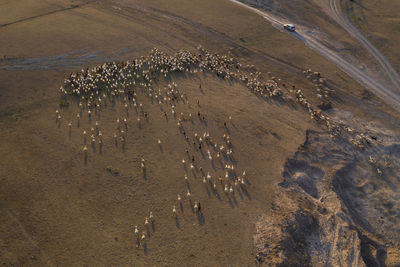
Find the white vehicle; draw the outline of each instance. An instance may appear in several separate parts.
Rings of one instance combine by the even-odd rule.
[[[284,24],[284,29],[289,30],[287,31],[294,32],[295,30],[295,26],[292,24]]]

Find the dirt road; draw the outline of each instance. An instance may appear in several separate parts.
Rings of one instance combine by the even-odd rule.
[[[329,0],[329,11],[330,15],[334,19],[363,45],[367,50],[378,62],[387,75],[389,76],[392,82],[391,84],[383,84],[381,79],[377,79],[369,75],[365,70],[361,69],[355,64],[346,59],[335,51],[329,48],[317,37],[320,35],[313,30],[305,26],[296,24],[296,32],[287,32],[335,64],[345,72],[364,86],[368,88],[394,108],[400,111],[400,95],[399,91],[400,85],[400,80],[399,76],[387,60],[349,21],[343,14],[337,1],[333,0]],[[258,14],[271,22],[273,26],[284,32],[283,25],[286,23],[291,23],[289,19],[271,14],[252,7],[235,0],[229,0]],[[327,8],[324,9],[328,12]]]
[[[394,88],[394,92],[399,93],[400,91],[400,77],[398,73],[394,69],[388,60],[371,44],[349,20],[345,15],[340,5],[340,0],[329,0],[329,7],[331,15],[335,20],[338,23],[351,35],[360,42],[360,43],[378,62],[382,68],[388,76],[393,84]]]

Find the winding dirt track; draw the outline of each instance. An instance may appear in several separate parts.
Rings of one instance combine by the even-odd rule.
[[[375,58],[389,77],[393,84],[395,89],[395,93],[400,93],[400,77],[398,73],[394,69],[386,58],[365,38],[356,27],[355,28],[345,15],[342,10],[340,3],[341,0],[329,0],[329,6],[332,13],[334,19],[338,23],[351,35],[360,42],[363,47]]]
[[[388,61],[349,21],[342,13],[339,0],[328,0],[329,7],[332,18],[336,21],[361,43],[367,50],[378,62],[382,67],[385,72],[391,79],[391,86],[384,85],[379,81],[374,78],[369,76],[366,72],[360,69],[354,64],[345,59],[339,54],[326,46],[313,35],[313,30],[301,25],[296,25],[296,32],[289,33],[294,37],[298,39],[311,48],[335,64],[341,69],[364,86],[367,87],[377,95],[386,101],[390,105],[397,110],[400,110],[400,78],[399,76]],[[242,3],[237,0],[229,0],[256,13],[271,22],[273,26],[282,31],[283,31],[283,25],[290,22],[288,19],[270,14]]]

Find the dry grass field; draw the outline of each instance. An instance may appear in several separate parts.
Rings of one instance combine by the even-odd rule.
[[[43,1],[22,0],[0,2],[0,265],[8,266],[197,266],[319,265],[306,255],[304,236],[288,231],[293,237],[286,242],[277,239],[278,225],[303,225],[301,216],[291,224],[292,215],[303,212],[323,224],[330,216],[337,218],[342,209],[363,237],[347,244],[349,249],[364,249],[352,258],[368,261],[369,257],[381,263],[381,258],[368,246],[374,242],[386,245],[387,262],[393,266],[400,263],[396,210],[398,201],[394,196],[379,212],[390,212],[381,233],[368,215],[364,225],[354,218],[348,195],[356,194],[343,178],[343,168],[368,166],[368,155],[389,155],[398,157],[399,113],[387,106],[331,63],[288,35],[275,29],[265,20],[226,0],[169,0]],[[151,86],[155,90],[163,90],[174,81],[187,100],[176,103],[176,118],[171,112],[171,106],[156,104],[139,86],[137,98],[145,112],[135,111],[131,101],[127,111],[122,97],[105,100],[100,115],[94,114],[90,122],[85,108],[81,114],[78,97],[63,98],[59,89],[70,74],[108,62],[134,60],[148,55],[154,47],[171,55],[183,49],[196,53],[198,44],[210,51],[237,59],[247,69],[261,71],[264,80],[274,79],[289,97],[278,100],[264,100],[242,83],[221,78],[211,73],[159,75]],[[326,79],[325,85],[330,91],[328,98],[332,106],[324,113],[334,121],[352,125],[355,131],[377,136],[377,147],[361,150],[353,146],[346,136],[333,139],[322,123],[316,123],[288,90],[294,86],[301,90],[314,107],[320,104],[314,81],[302,73],[307,68],[320,72]],[[217,144],[224,143],[223,135],[228,134],[232,141],[234,159],[218,157],[210,147],[200,149],[184,138],[176,125],[181,114],[193,117],[184,124],[185,133],[193,139],[195,134],[209,133]],[[232,164],[239,175],[246,170],[246,185],[235,187],[235,193],[226,193],[216,177],[225,176],[224,164]],[[113,140],[117,129],[117,119],[127,118],[126,144]],[[383,179],[397,186],[396,167],[379,177],[372,166],[371,179]],[[103,135],[102,145],[89,143],[96,120]],[[327,213],[316,212],[323,204],[315,204],[323,194],[328,194]],[[145,232],[146,242],[136,246],[135,225]],[[319,242],[328,244],[335,236],[325,228]],[[305,173],[319,182],[299,182],[299,187],[294,181]],[[202,179],[209,172],[217,184],[216,190]],[[306,222],[304,232],[313,235],[318,227]],[[374,185],[383,195],[390,189],[375,181]],[[201,214],[192,211],[194,201],[201,202]],[[146,228],[144,224],[151,211],[155,220]],[[196,171],[189,170],[191,156],[195,157]],[[83,131],[87,132],[87,154],[81,150],[85,147]],[[211,149],[213,160],[208,160],[207,149]],[[360,193],[360,203],[369,197]],[[56,110],[60,111],[61,120],[56,120]],[[373,199],[379,202],[381,194],[375,194]],[[391,235],[395,237],[391,244],[386,239]],[[145,159],[145,169],[141,168],[141,158]],[[349,233],[356,235],[354,228],[350,227]],[[178,193],[182,198],[182,206],[177,199]],[[177,210],[176,217],[172,211],[174,204]],[[350,173],[360,183],[357,174]],[[81,116],[79,127],[76,114]]]
[[[352,21],[371,41],[395,66],[398,71],[400,68],[400,57],[398,49],[397,50],[400,32],[399,23],[400,17],[393,11],[400,9],[400,3],[397,1],[384,0],[386,1],[364,1],[350,2],[345,5],[346,10],[349,17]]]

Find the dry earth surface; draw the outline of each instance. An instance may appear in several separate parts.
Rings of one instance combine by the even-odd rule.
[[[400,32],[399,23],[400,17],[396,14],[391,13],[400,8],[400,3],[397,1],[383,0],[381,1],[368,1],[346,2],[344,6],[344,10],[355,26],[361,30],[365,35],[392,63],[398,71],[400,68],[400,55],[397,48],[398,44]]]
[[[322,266],[395,266],[400,264],[399,241],[399,136],[400,114],[328,61],[285,33],[276,30],[264,19],[229,1],[138,0],[90,1],[42,1],[22,0],[0,2],[0,159],[0,263],[5,266],[219,266]],[[146,90],[137,85],[137,97],[148,117],[130,105],[126,112],[123,98],[105,99],[100,118],[95,114],[90,122],[85,108],[78,127],[76,115],[80,114],[79,97],[61,95],[59,88],[70,74],[108,62],[133,60],[148,55],[154,46],[170,55],[184,49],[196,54],[199,43],[208,50],[237,59],[247,73],[261,71],[263,81],[274,79],[284,93],[284,98],[265,100],[241,82],[221,78],[212,73],[180,73],[156,77],[150,87],[162,90],[174,81],[187,99],[176,104],[176,119],[168,105],[160,105],[151,100]],[[181,112],[187,117],[192,114],[193,119],[184,122],[185,133],[191,137],[208,131],[217,144],[224,143],[223,134],[230,134],[235,158],[218,160],[212,148],[203,148],[203,153],[184,138],[177,125]],[[223,185],[217,184],[217,196],[210,183],[203,184],[201,170],[191,172],[185,148],[195,157],[196,165],[214,178],[225,175],[224,164],[233,165],[238,175],[246,170],[246,185],[235,187],[235,193],[224,193]],[[292,86],[300,88],[310,103],[343,127],[351,127],[353,132],[332,136],[326,125],[311,119],[308,110],[298,103]],[[386,35],[388,46],[378,48],[396,64],[395,42],[379,23],[374,23],[375,31]],[[116,146],[113,135],[117,130],[116,118],[127,118],[126,142],[124,147],[119,139]],[[371,58],[350,37],[345,41],[367,64]],[[90,136],[97,120],[103,135],[101,152],[97,134],[94,148],[90,143]],[[342,34],[339,29],[326,25],[322,19],[307,17],[334,36]],[[146,241],[137,247],[134,225],[145,231]],[[201,214],[194,213],[187,195],[188,183],[192,201],[201,202]],[[365,133],[371,142],[360,148],[355,141],[358,133]],[[309,68],[320,72],[325,79],[321,82],[318,75],[302,72]],[[155,219],[146,230],[144,223],[151,211]],[[83,130],[88,132],[85,158]],[[207,149],[211,150],[214,163],[208,159]],[[387,16],[396,16],[395,5]],[[57,122],[55,110],[59,110],[62,117]],[[328,95],[320,99],[321,88]],[[141,165],[141,158],[145,159],[145,172]],[[182,209],[176,195],[182,196]],[[319,8],[311,4],[308,10]],[[173,216],[173,204],[178,214]]]

